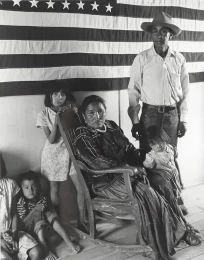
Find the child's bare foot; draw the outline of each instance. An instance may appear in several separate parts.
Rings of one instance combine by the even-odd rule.
[[[71,246],[70,244],[71,250],[70,249],[71,253],[72,254],[74,254],[72,255],[79,253],[81,248],[80,247],[80,246],[72,242]]]
[[[50,252],[49,252],[46,258],[44,259],[47,260],[55,260],[59,258],[54,254]]]

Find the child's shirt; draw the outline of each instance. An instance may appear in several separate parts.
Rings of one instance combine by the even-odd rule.
[[[7,231],[11,226],[12,220],[11,213],[12,201],[14,196],[18,193],[20,189],[15,181],[11,179],[7,178],[4,178],[0,180],[0,231],[3,232]]]
[[[166,146],[164,150],[160,152],[156,152],[153,150],[146,154],[146,158],[143,164],[146,168],[154,168],[170,170],[174,169],[176,167],[175,164],[176,148],[169,144],[166,144]]]
[[[48,207],[48,197],[42,192],[40,192],[40,193],[35,201],[31,200],[28,199],[23,196],[20,197],[17,202],[17,212],[19,216],[22,220],[34,209],[37,204],[41,204],[43,210]]]

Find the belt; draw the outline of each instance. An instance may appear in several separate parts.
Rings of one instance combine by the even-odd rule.
[[[163,105],[159,106],[160,105],[156,106],[158,105],[152,105],[145,103],[143,103],[143,108],[146,109],[154,109],[158,111],[160,113],[168,113],[168,112],[173,110],[177,108],[177,104],[175,104],[171,106],[167,106]]]

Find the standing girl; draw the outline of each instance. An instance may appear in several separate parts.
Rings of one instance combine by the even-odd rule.
[[[67,109],[77,112],[78,111],[76,106],[74,97],[68,89],[63,86],[58,86],[54,85],[51,92],[46,95],[44,101],[45,109],[38,114],[37,121],[37,127],[42,128],[47,138],[42,152],[41,163],[41,171],[46,177],[50,182],[50,192],[51,200],[55,208],[59,211],[59,186],[61,181],[66,181],[69,174],[76,188],[77,192],[77,199],[79,210],[79,214],[80,216],[79,221],[82,225],[84,222],[83,216],[84,208],[84,199],[77,176],[76,172],[65,145],[62,137],[60,134],[57,123],[57,115]]]

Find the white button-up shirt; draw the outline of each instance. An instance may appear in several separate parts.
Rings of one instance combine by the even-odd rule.
[[[139,101],[140,100],[145,103],[153,105],[161,105],[170,106],[182,100],[187,89],[189,84],[189,78],[188,73],[186,69],[186,61],[184,57],[181,53],[174,51],[169,48],[166,57],[164,58],[157,54],[153,45],[151,48],[142,52],[135,57],[131,70],[130,80],[128,88],[130,107],[135,108],[137,111],[134,115],[138,114],[138,105]],[[180,112],[181,116],[180,120],[186,122],[187,108],[187,102],[181,107]],[[138,116],[134,123],[139,122]]]

